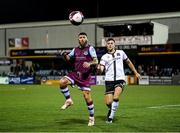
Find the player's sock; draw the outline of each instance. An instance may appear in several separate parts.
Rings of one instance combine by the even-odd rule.
[[[112,120],[114,117],[116,111],[119,105],[119,99],[113,99],[113,102],[111,108],[111,112],[109,118],[110,119]]]
[[[94,117],[94,106],[93,101],[92,101],[88,103],[87,101],[87,103],[89,115],[90,117]]]
[[[61,87],[60,89],[61,93],[65,96],[66,99],[69,99],[70,97],[70,92],[68,87],[64,88],[62,89]]]
[[[108,108],[107,118],[109,118],[111,111],[111,104],[106,104]]]

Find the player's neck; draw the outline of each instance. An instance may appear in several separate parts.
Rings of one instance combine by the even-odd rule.
[[[79,48],[85,48],[87,45],[87,43],[83,45],[79,45]]]
[[[109,50],[108,53],[111,54],[115,53],[115,49],[111,49],[113,50]]]

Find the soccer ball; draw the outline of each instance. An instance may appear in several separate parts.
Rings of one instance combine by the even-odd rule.
[[[84,18],[84,14],[83,16],[82,12],[78,11],[72,11],[69,15],[69,19],[72,24],[77,26],[83,23]]]

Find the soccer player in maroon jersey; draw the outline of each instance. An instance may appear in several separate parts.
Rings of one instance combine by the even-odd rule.
[[[65,96],[66,100],[64,104],[61,108],[62,110],[66,109],[73,104],[73,101],[70,95],[70,91],[69,90],[68,85],[74,85],[76,84],[82,92],[87,105],[88,110],[89,114],[89,119],[88,126],[93,126],[94,124],[95,119],[94,118],[94,106],[93,101],[91,95],[90,81],[92,70],[92,66],[98,64],[98,61],[96,52],[93,46],[88,43],[88,40],[87,35],[85,32],[81,32],[78,36],[79,44],[80,45],[72,49],[73,50],[69,53],[64,52],[63,55],[66,61],[69,61],[72,57],[74,60],[74,71],[70,72],[67,76],[62,77],[60,80],[60,89],[63,95]]]

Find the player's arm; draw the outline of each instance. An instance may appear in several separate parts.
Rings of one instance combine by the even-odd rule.
[[[97,67],[97,73],[99,74],[103,73],[105,66],[101,64],[98,64]]]
[[[140,75],[135,68],[133,64],[130,60],[130,59],[127,58],[125,61],[133,72],[134,72],[135,75],[139,80],[140,76]]]
[[[92,61],[88,62],[84,62],[83,65],[84,68],[89,68],[87,67],[93,66],[98,64],[98,60],[96,52],[94,48],[94,47],[91,46],[89,49],[90,54],[92,58]]]
[[[90,66],[93,66],[98,64],[98,60],[96,52],[94,48],[95,47],[90,46],[89,51],[92,58],[92,61],[89,62]]]
[[[98,63],[98,61],[97,57],[94,57],[92,61],[89,62],[90,66],[95,65],[99,64]]]
[[[93,60],[89,62],[84,62],[83,65],[84,68],[89,68],[91,66],[97,65],[98,64],[98,60],[97,57],[93,57]]]
[[[70,57],[67,52],[63,52],[62,55],[65,60],[68,61],[70,60]]]
[[[105,64],[107,64],[107,61],[105,56],[102,56],[100,62],[97,66],[97,74],[102,74],[103,73],[105,68]]]
[[[62,51],[62,55],[65,60],[67,61],[71,60],[69,59],[74,56],[74,52],[75,48],[69,53],[65,51]]]

